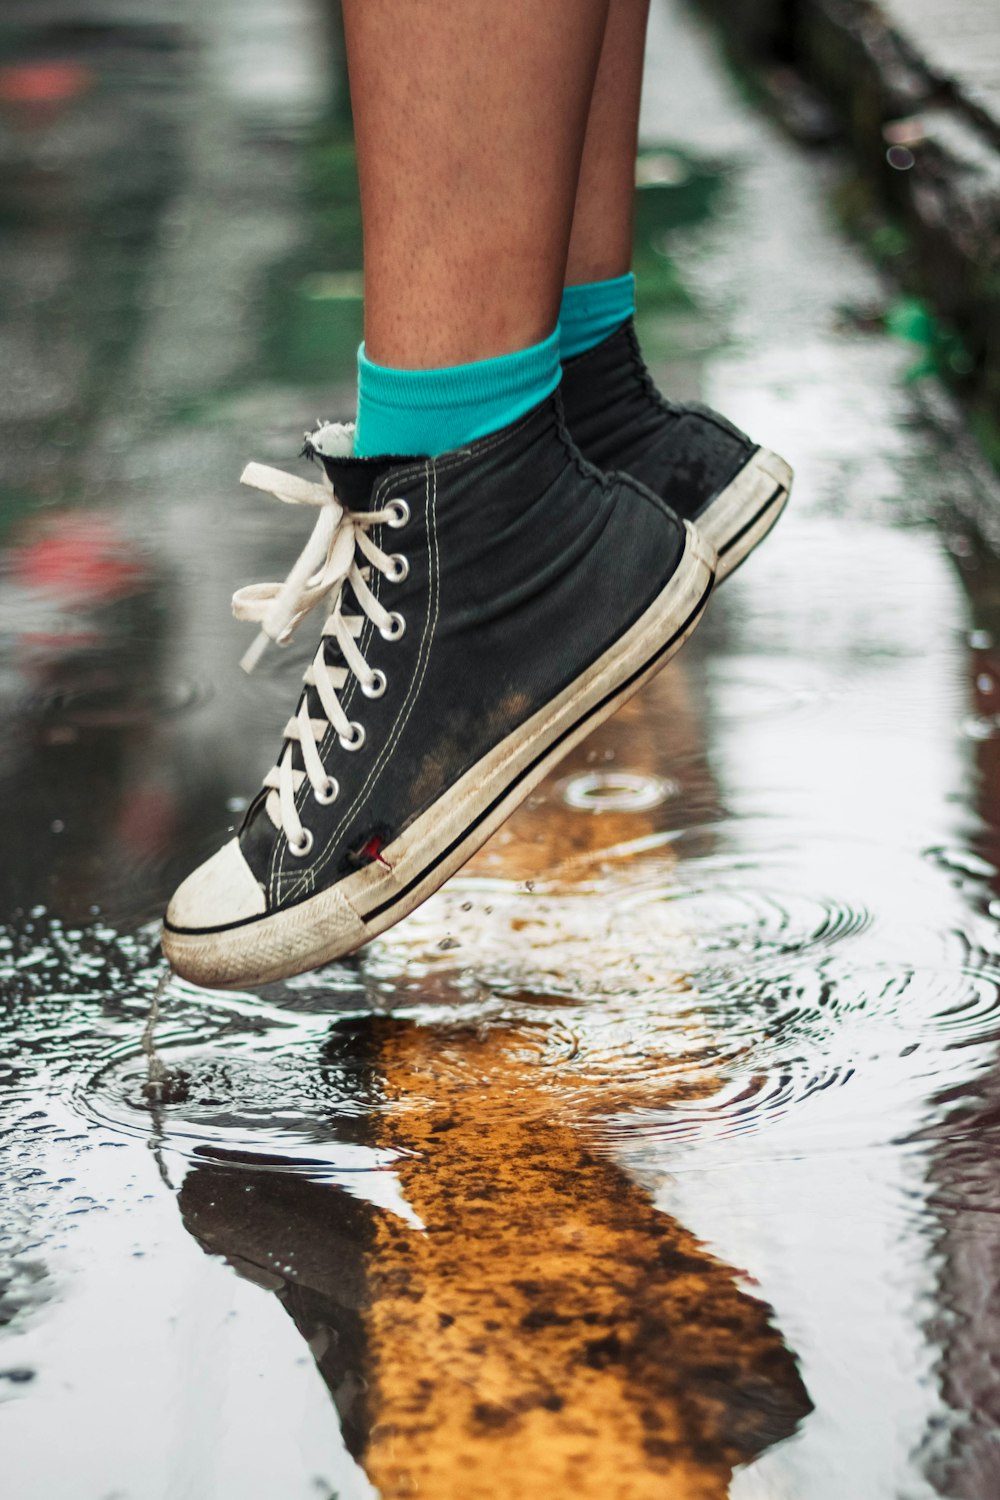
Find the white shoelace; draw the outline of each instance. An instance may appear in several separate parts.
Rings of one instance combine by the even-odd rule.
[[[382,509],[365,512],[352,511],[339,504],[327,475],[320,484],[253,462],[245,468],[240,481],[287,504],[319,508],[319,516],[307,544],[283,583],[261,583],[239,589],[232,598],[234,617],[261,625],[258,636],[241,660],[242,668],[251,673],[270,641],[283,646],[313,608],[328,600],[328,612],[320,645],[302,680],[317,693],[326,718],[310,718],[305,694],[297,714],[284,725],[285,749],[262,783],[269,791],[265,809],[275,827],[284,832],[293,853],[302,858],[312,849],[313,836],[300,819],[295,796],[307,777],[317,802],[329,805],[339,793],[339,783],[325,769],[319,748],[328,729],[334,728],[345,751],[358,751],[366,738],[362,724],[349,720],[338,696],[353,672],[366,696],[376,698],[386,690],[386,676],[368,665],[357,644],[366,615],[386,640],[400,639],[406,626],[401,614],[386,610],[368,586],[372,567],[393,582],[402,582],[409,568],[402,554],[386,554],[367,533],[381,523],[397,529],[406,524],[410,511],[404,499],[390,499]],[[348,583],[364,615],[342,613],[344,585]],[[331,667],[325,660],[325,638],[335,638],[344,661]],[[293,767],[294,743],[301,747],[304,769]],[[367,566],[358,564],[357,552],[367,559]]]

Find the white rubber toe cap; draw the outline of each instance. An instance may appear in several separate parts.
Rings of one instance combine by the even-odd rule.
[[[210,930],[263,915],[266,910],[265,892],[244,859],[238,840],[234,838],[184,880],[172,898],[166,914],[166,920],[170,927],[191,932]]]
[[[286,909],[267,911],[264,891],[245,861],[235,838],[184,880],[169,905],[161,938],[163,954],[180,978],[208,988],[232,988],[271,982],[316,967],[359,947],[371,936],[357,912],[336,885]]]

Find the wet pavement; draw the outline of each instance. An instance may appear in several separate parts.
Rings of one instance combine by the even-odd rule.
[[[880,0],[881,9],[908,52],[949,94],[954,93],[967,102],[995,136],[1000,123],[1000,18],[989,0],[959,0],[945,11],[936,0],[909,0],[908,5],[896,0]]]
[[[668,390],[706,398],[791,458],[798,473],[793,503],[770,542],[722,590],[686,653],[570,759],[440,896],[357,958],[258,994],[209,994],[175,981],[163,991],[152,1056],[143,1036],[161,974],[154,920],[176,877],[218,844],[270,763],[300,664],[283,656],[246,681],[228,595],[296,554],[302,538],[235,482],[246,458],[293,466],[300,431],[318,415],[347,415],[359,305],[357,215],[325,30],[310,5],[258,3],[199,16],[189,7],[87,6],[88,26],[11,29],[0,79],[0,149],[7,171],[0,262],[19,299],[0,315],[4,355],[0,678],[6,857],[0,870],[0,1449],[9,1500],[246,1500],[306,1497],[646,1496],[748,1500],[987,1500],[1000,1490],[1000,1184],[994,1166],[1000,1087],[1000,593],[995,490],[936,385],[908,380],[922,352],[885,331],[902,323],[891,293],[836,229],[840,161],[794,148],[745,106],[685,14],[654,4],[639,210],[644,339]]]

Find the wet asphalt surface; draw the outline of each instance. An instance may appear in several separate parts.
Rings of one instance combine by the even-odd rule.
[[[318,118],[332,106],[327,32],[308,5],[250,9],[94,6],[75,30],[10,25],[0,83],[0,147],[8,168],[0,241],[5,284],[0,521],[0,751],[5,833],[0,888],[0,1448],[8,1500],[213,1500],[382,1495],[726,1496],[739,1500],[986,1500],[1000,1490],[997,1120],[1000,1116],[1000,572],[995,553],[999,496],[934,379],[910,380],[922,351],[884,331],[899,297],[841,233],[832,210],[844,163],[791,145],[741,99],[708,41],[671,5],[654,6],[637,251],[645,341],[666,390],[708,400],[793,462],[794,500],[770,542],[723,588],[684,655],[560,769],[450,887],[358,958],[258,994],[209,994],[175,981],[163,991],[152,1056],[143,1033],[160,977],[155,920],[175,880],[220,842],[271,762],[301,664],[281,656],[248,681],[235,667],[245,643],[227,608],[235,586],[280,574],[302,544],[294,522],[235,484],[247,458],[294,468],[299,434],[318,415],[347,416],[360,305],[350,146]]]

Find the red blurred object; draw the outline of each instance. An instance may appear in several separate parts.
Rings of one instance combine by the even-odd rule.
[[[10,571],[13,578],[25,587],[43,590],[58,597],[60,601],[77,605],[105,603],[131,595],[143,589],[148,581],[147,570],[130,545],[122,536],[111,516],[93,513],[65,513],[45,519],[44,527],[10,551]]]
[[[0,103],[33,106],[51,106],[65,103],[80,96],[90,88],[95,78],[91,69],[76,61],[51,61],[15,64],[0,68]]]

